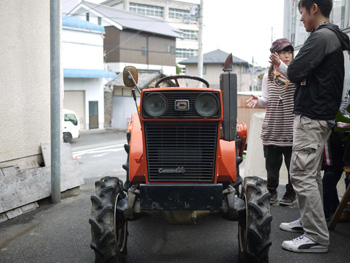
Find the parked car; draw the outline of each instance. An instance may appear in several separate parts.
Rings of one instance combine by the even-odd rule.
[[[63,123],[63,141],[70,144],[73,138],[75,139],[80,137],[80,125],[77,114],[73,111],[65,109],[63,109],[64,118]]]

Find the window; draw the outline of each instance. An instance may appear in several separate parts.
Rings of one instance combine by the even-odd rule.
[[[144,15],[158,17],[163,17],[163,7],[161,7],[150,5],[138,4],[134,3],[130,3],[130,12],[131,12]]]
[[[98,17],[98,25],[102,25],[102,21],[101,17]]]
[[[299,1],[293,0],[292,3],[292,13],[291,36],[291,40],[293,44],[297,47],[303,45],[309,35],[310,34],[306,32],[302,22],[300,20],[301,16],[299,11],[298,6]],[[346,0],[333,0],[333,8],[330,16],[330,20],[334,23],[338,25],[340,29],[344,29],[350,27],[350,2]]]
[[[292,25],[291,32],[292,32],[291,36],[291,40],[295,47],[299,46],[304,44],[305,41],[309,35],[305,30],[303,23],[300,21],[301,15],[298,8],[298,1],[294,1],[293,3],[292,10]]]
[[[147,56],[147,48],[146,47],[142,47],[141,50],[142,56]]]
[[[190,16],[190,12],[189,10],[185,10],[179,9],[169,8],[169,17],[172,18],[178,19],[189,18]]]
[[[175,47],[174,46],[166,45],[165,48],[165,52],[168,53],[175,54]]]
[[[346,0],[334,0],[333,3],[333,7],[331,15],[331,21],[336,24],[342,29],[346,27],[345,24],[345,18],[346,20],[345,14],[346,4]],[[349,10],[349,7],[348,8]]]
[[[191,30],[182,30],[182,32],[184,39],[196,40],[198,39],[197,36],[197,31]]]
[[[64,114],[64,121],[68,121],[72,122],[72,124],[76,126],[78,123],[78,121],[75,115],[76,114],[71,114],[68,113]]]
[[[195,52],[197,52],[193,49],[176,49],[176,57],[179,58],[189,58],[195,56]]]
[[[86,13],[86,21],[89,21],[89,13]]]
[[[204,75],[206,75],[206,65],[203,64],[203,70],[202,68],[203,74]]]

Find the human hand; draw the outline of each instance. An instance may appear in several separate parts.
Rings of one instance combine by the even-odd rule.
[[[277,52],[273,53],[272,52],[269,58],[270,60],[269,62],[277,68],[280,66],[281,62],[279,56]]]
[[[247,102],[247,106],[252,108],[256,107],[256,106],[258,103],[258,97],[254,95],[251,95],[251,99],[250,97],[246,102]]]

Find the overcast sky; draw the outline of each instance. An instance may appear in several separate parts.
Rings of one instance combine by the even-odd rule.
[[[253,55],[256,63],[261,66],[269,66],[268,57],[270,53],[269,49],[271,45],[271,38],[274,40],[283,36],[283,16],[284,0],[204,0],[204,14],[203,49],[206,52],[219,48],[251,63]]]
[[[203,41],[203,49],[204,53],[219,49],[245,60],[251,63],[253,56],[257,66],[268,66],[269,49],[271,45],[271,39],[279,38],[283,37],[283,26],[284,0],[203,0],[204,14]],[[195,3],[199,4],[201,0],[183,0],[181,1]],[[87,0],[98,3],[103,1],[97,0]],[[147,5],[147,0],[143,1]]]

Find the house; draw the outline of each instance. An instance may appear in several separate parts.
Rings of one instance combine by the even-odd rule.
[[[76,17],[66,16],[62,16],[62,61],[64,77],[64,100],[63,102],[64,108],[75,111],[81,124],[81,129],[87,129],[104,128],[104,92],[105,84],[111,80],[117,77],[116,73],[110,71],[104,70],[103,49],[103,43],[105,31],[103,27],[80,19]]]
[[[125,66],[135,66],[140,73],[139,79],[141,85],[142,80],[156,74],[158,78],[165,75],[172,75],[176,74],[176,57],[175,47],[177,38],[181,38],[180,32],[163,21],[155,18],[137,14],[114,8],[109,6],[99,5],[83,1],[73,8],[68,14],[76,18],[94,23],[99,26],[104,28],[105,32],[103,41],[104,51],[104,58],[105,68],[111,71],[119,73],[122,72]],[[104,126],[107,128],[126,129],[127,120],[136,109],[132,100],[131,92],[130,88],[125,87],[120,76],[118,80],[105,83],[104,100],[104,115],[105,121]]]
[[[113,107],[106,111],[106,120],[107,118],[111,119],[110,127],[114,129],[123,130],[127,130],[127,124],[130,120],[131,117],[136,110],[136,106],[132,96],[132,88],[124,86],[122,74],[119,74],[117,78],[108,83],[108,86],[113,88],[109,90],[106,89],[105,92],[106,105],[113,105]],[[148,71],[142,70],[138,72],[138,87],[141,89],[148,87],[154,86],[155,82],[161,78],[166,76],[160,71]],[[140,105],[140,95],[136,90],[137,104]],[[109,103],[106,101],[109,100]]]
[[[171,26],[179,30],[183,38],[176,38],[176,62],[177,64],[184,59],[199,55],[198,54],[198,47],[199,15],[200,5],[195,3],[190,3],[182,1],[172,0],[153,0],[149,1],[139,0],[106,0],[102,4],[127,11],[152,17],[163,20]],[[184,65],[178,65],[183,69],[184,69]]]
[[[215,88],[219,88],[220,82],[220,74],[224,71],[222,71],[225,61],[229,54],[219,49],[203,54],[203,78],[208,81],[211,87]],[[249,91],[251,75],[248,72],[249,67],[249,63],[237,57],[233,56],[233,73],[237,73],[237,81],[238,91]],[[186,75],[191,75],[195,76],[198,75],[198,56],[181,61],[180,64],[187,66],[185,71]]]
[[[109,6],[99,5],[83,1],[74,8],[69,14],[91,22],[95,23],[104,27],[106,32],[104,40],[104,60],[107,65],[108,70],[119,73],[122,72],[124,67],[128,65],[134,66],[140,70],[161,70],[165,74],[176,74],[176,56],[175,52],[176,38],[182,38],[177,29],[170,26],[162,20],[117,9]]]

